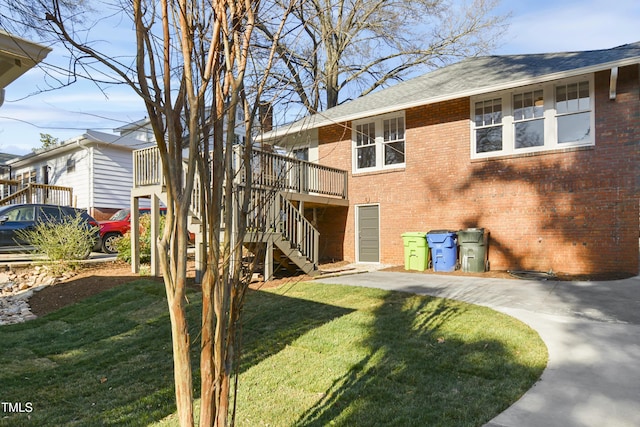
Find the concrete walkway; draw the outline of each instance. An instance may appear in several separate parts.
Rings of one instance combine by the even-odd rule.
[[[524,322],[537,331],[547,346],[549,354],[548,365],[539,381],[516,403],[488,423],[486,427],[586,427],[640,427],[640,276],[624,280],[595,282],[566,282],[485,278],[372,271],[367,273],[317,279],[318,282],[370,287],[450,298],[489,307],[512,316]]]

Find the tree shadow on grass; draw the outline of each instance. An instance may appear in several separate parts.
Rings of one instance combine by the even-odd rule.
[[[376,313],[373,331],[364,343],[369,349],[368,354],[328,388],[319,401],[299,418],[296,426],[355,425],[371,425],[436,426],[472,426],[484,424],[516,400],[539,378],[544,366],[531,367],[517,364],[513,349],[506,348],[503,341],[497,338],[501,331],[488,331],[480,324],[469,328],[473,332],[459,331],[464,323],[473,323],[478,317],[477,311],[487,309],[462,304],[451,300],[428,298],[402,293],[390,293]]]
[[[251,291],[248,296],[243,315],[244,321],[242,329],[242,356],[239,371],[242,372],[270,356],[279,352],[298,338],[306,333],[327,323],[334,319],[350,313],[352,309],[319,303],[312,301],[289,297],[267,292]]]
[[[142,280],[121,286],[31,322],[0,328],[0,377],[2,401],[32,403],[31,413],[3,413],[0,426],[118,425],[145,426],[175,412],[170,326],[163,284]],[[263,292],[250,292],[246,306],[248,314],[244,326],[244,354],[241,371],[276,353],[298,337],[334,318],[349,313],[349,309]],[[197,396],[199,353],[200,295],[191,291],[188,311],[193,347],[194,388]]]

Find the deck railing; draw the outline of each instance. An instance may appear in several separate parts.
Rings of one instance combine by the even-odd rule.
[[[251,156],[252,182],[253,187],[274,188],[285,191],[336,197],[347,199],[347,172],[342,170],[306,161],[276,153],[253,148]],[[242,184],[245,177],[244,172],[238,175]],[[235,154],[239,157],[243,153],[239,152]],[[235,164],[242,164],[238,159]]]
[[[0,205],[27,203],[38,203],[51,204],[65,206],[72,206],[73,200],[73,189],[69,187],[56,186],[43,184],[29,183],[27,186],[0,200]]]
[[[161,185],[163,182],[162,166],[159,151],[157,147],[150,147],[145,149],[133,150],[133,184],[134,188],[155,185]]]
[[[285,191],[334,197],[347,199],[347,175],[346,171],[301,160],[284,155],[253,148],[251,157],[252,183],[254,187],[277,189],[281,191]],[[134,177],[134,188],[162,184],[162,170],[159,153],[156,147],[133,151]],[[234,164],[241,165],[241,147],[237,148]],[[237,174],[240,184],[244,184],[244,172],[240,169]]]

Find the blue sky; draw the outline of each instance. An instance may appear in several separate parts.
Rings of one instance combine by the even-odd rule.
[[[23,155],[40,146],[40,133],[49,134],[62,140],[81,135],[87,128],[109,132],[122,125],[141,119],[146,116],[143,104],[130,89],[123,87],[111,87],[100,89],[90,82],[81,82],[62,89],[32,95],[39,88],[46,87],[42,70],[34,69],[24,75],[6,89],[5,103],[0,109],[0,151]],[[562,0],[548,0],[526,1],[503,0],[499,10],[502,14],[511,11],[510,28],[496,54],[509,54],[604,49],[640,40],[640,0]],[[46,61],[64,64],[63,52],[52,51]],[[111,31],[109,44],[116,47],[126,34]]]

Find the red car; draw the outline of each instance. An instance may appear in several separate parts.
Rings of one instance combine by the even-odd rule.
[[[113,214],[107,221],[99,221],[101,248],[104,253],[113,254],[118,252],[115,244],[117,239],[123,236],[126,232],[130,230],[130,209],[122,209]],[[139,208],[139,216],[150,214],[150,208]],[[189,235],[189,241],[192,245],[195,240],[195,235],[190,232]],[[159,210],[160,215],[166,215],[166,208],[161,207]]]
[[[126,232],[130,230],[130,209],[122,209],[113,214],[107,221],[99,221],[101,245],[102,251],[109,254],[113,254],[118,252],[115,244],[116,240],[123,236]],[[150,208],[139,208],[139,216],[150,214]],[[166,212],[166,208],[160,208],[160,215],[164,215]]]

